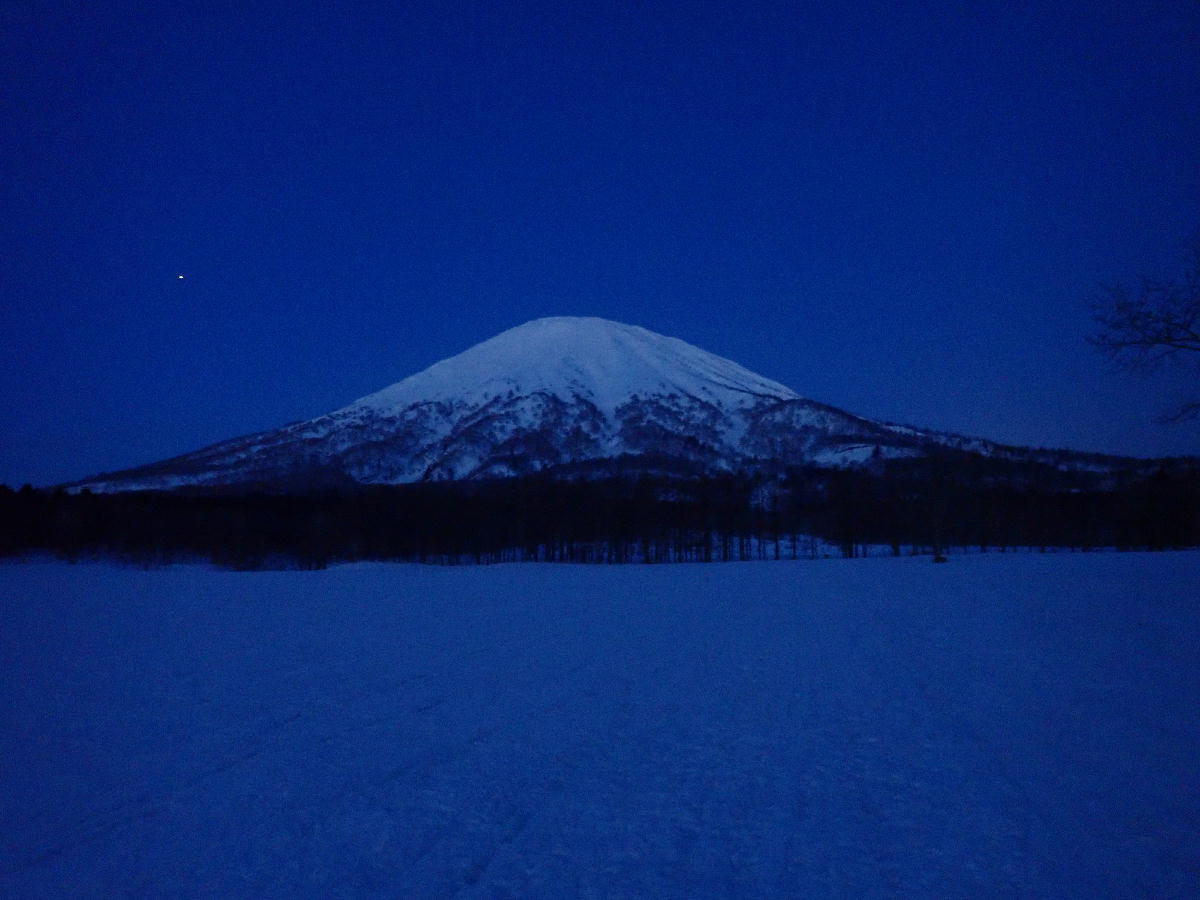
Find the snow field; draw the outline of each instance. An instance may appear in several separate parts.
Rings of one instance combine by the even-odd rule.
[[[1200,656],[1200,554],[969,555],[935,567],[926,558],[625,567],[527,565],[449,568],[362,564],[315,572],[230,573],[187,565],[148,572],[105,565],[9,564],[0,567],[0,896],[657,896],[1196,896],[1200,891]]]
[[[523,323],[333,413],[362,410],[395,411],[415,403],[438,401],[464,402],[478,407],[511,391],[521,396],[544,391],[569,402],[581,394],[610,416],[634,395],[679,394],[718,402],[735,410],[752,398],[800,399],[794,391],[728,360],[679,340],[637,327],[593,317],[550,317]]]

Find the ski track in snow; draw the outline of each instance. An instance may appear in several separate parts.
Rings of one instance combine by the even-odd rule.
[[[0,565],[0,822],[0,896],[542,897],[855,896],[1195,896],[1200,894],[1198,755],[1200,748],[1200,554],[972,555],[935,567],[925,559],[611,567],[529,565],[450,569],[360,564],[318,572],[231,573],[186,566],[146,572],[106,565],[12,564]]]

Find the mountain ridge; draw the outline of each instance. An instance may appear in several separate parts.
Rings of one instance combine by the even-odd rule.
[[[1049,452],[867,419],[804,397],[790,388],[679,339],[600,318],[558,316],[525,322],[328,414],[216,443],[180,456],[75,482],[68,488],[97,491],[156,490],[248,484],[384,484],[519,476],[588,462],[621,458],[672,459],[701,471],[730,472],[765,465],[856,466],[878,459],[927,455],[944,450],[1032,460]],[[1081,466],[1103,466],[1125,458],[1067,452]]]

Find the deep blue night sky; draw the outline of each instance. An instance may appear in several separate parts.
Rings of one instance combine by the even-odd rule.
[[[1200,11],[1196,3],[857,4],[751,3],[340,4],[260,3],[5,3],[0,11],[0,335],[0,482],[45,484],[141,463],[331,410],[532,317],[594,314],[680,337],[853,413],[1015,442],[1139,454],[1200,452],[1200,425],[1160,426],[1155,417],[1182,398],[1195,373],[1143,379],[1114,372],[1088,344],[1087,297],[1102,283],[1178,272],[1184,243],[1200,230]]]

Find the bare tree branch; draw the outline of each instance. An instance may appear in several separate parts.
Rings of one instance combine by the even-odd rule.
[[[1182,405],[1181,407],[1163,417],[1162,421],[1166,423],[1171,424],[1200,416],[1200,401],[1192,401]]]
[[[1092,316],[1100,329],[1088,338],[1091,343],[1109,356],[1122,370],[1153,370],[1167,363],[1185,363],[1190,360],[1200,366],[1200,242],[1190,251],[1187,269],[1181,280],[1173,282],[1143,279],[1139,290],[1132,292],[1123,285],[1109,285],[1092,304]],[[1174,422],[1200,416],[1200,399],[1188,402],[1165,419]]]

